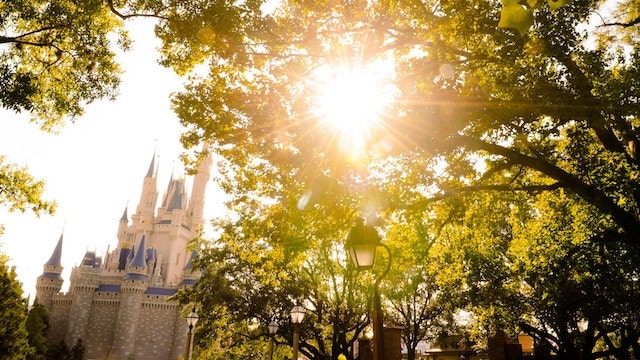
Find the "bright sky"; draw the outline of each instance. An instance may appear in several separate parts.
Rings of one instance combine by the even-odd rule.
[[[58,208],[54,216],[43,215],[40,219],[30,213],[8,213],[6,208],[0,208],[0,224],[5,225],[5,233],[0,238],[0,251],[10,255],[26,294],[35,297],[35,283],[64,228],[64,236],[62,260],[64,268],[64,290],[69,286],[68,279],[71,268],[78,264],[87,250],[95,250],[99,256],[117,244],[116,234],[119,220],[128,202],[129,215],[135,212],[144,178],[155,150],[159,160],[158,190],[165,189],[172,171],[181,176],[184,168],[178,158],[182,148],[179,142],[180,126],[176,117],[170,110],[169,93],[182,89],[182,80],[156,63],[158,42],[153,36],[153,24],[136,19],[136,27],[129,27],[133,41],[133,50],[120,56],[119,60],[125,72],[117,101],[91,104],[83,117],[64,127],[58,135],[47,134],[28,122],[26,116],[0,110],[0,154],[7,155],[7,162],[25,165],[33,176],[46,181],[46,200],[57,200]],[[221,214],[221,194],[217,192],[214,183],[209,182],[205,220]]]

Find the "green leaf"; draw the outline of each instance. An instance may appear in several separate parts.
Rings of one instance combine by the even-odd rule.
[[[570,5],[573,1],[574,0],[547,0],[548,3],[551,11],[554,11],[561,7],[566,5]]]
[[[533,23],[534,19],[532,11],[519,4],[512,1],[504,1],[498,26],[501,28],[512,28],[517,30],[522,37],[527,32]]]

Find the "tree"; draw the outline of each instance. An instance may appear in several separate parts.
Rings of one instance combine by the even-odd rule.
[[[444,160],[441,180],[432,179],[439,190],[437,198],[461,191],[542,191],[565,187],[612,218],[617,236],[611,241],[630,241],[639,227],[635,210],[636,135],[633,131],[637,117],[634,94],[627,91],[636,87],[637,71],[635,52],[624,54],[620,43],[612,42],[590,50],[583,43],[589,33],[579,27],[598,6],[597,2],[577,1],[560,9],[558,18],[540,9],[539,20],[526,39],[495,27],[499,12],[488,1],[463,2],[447,1],[413,5],[405,2],[376,4],[350,3],[336,9],[322,4],[293,3],[270,16],[251,20],[274,24],[261,33],[243,33],[247,38],[228,51],[195,52],[211,63],[207,78],[198,78],[174,99],[176,112],[188,129],[183,140],[187,146],[205,138],[213,143],[214,149],[232,161],[237,170],[250,159],[261,159],[277,170],[272,173],[291,174],[300,169],[298,181],[312,184],[314,179],[304,174],[322,174],[347,183],[344,177],[359,166],[344,163],[344,154],[329,145],[337,142],[337,136],[321,125],[312,109],[316,69],[332,62],[363,66],[392,54],[398,70],[393,79],[403,97],[379,128],[371,129],[370,145],[383,142],[393,147],[392,153],[414,151]],[[164,49],[195,46],[193,38],[173,38]],[[454,67],[453,77],[441,75],[438,70],[444,63]],[[259,25],[249,22],[237,31],[247,31]],[[449,179],[467,179],[463,186],[450,183]],[[472,16],[469,9],[482,9]]]
[[[68,347],[64,341],[60,341],[60,342],[54,344],[50,346],[47,352],[46,358],[49,360],[62,359],[69,359],[70,351]]]
[[[394,224],[387,232],[387,242],[394,256],[386,261],[392,261],[392,269],[382,291],[391,305],[387,307],[387,314],[395,323],[402,327],[402,341],[407,349],[407,359],[412,360],[416,359],[416,350],[419,344],[424,341],[433,341],[443,329],[442,322],[445,316],[448,306],[442,302],[442,292],[436,281],[437,270],[434,266],[434,262],[429,254],[433,242],[424,224],[412,218],[413,223]]]
[[[589,214],[598,220],[597,225],[576,233],[588,240],[577,250],[586,258],[597,257],[597,243],[632,263],[638,243],[640,188],[638,182],[638,108],[636,91],[639,77],[637,42],[611,37],[589,46],[586,41],[591,33],[615,28],[614,23],[588,31],[583,26],[601,4],[594,1],[575,1],[551,12],[546,7],[535,11],[536,22],[526,36],[496,27],[500,13],[491,1],[382,2],[370,3],[356,1],[335,6],[322,3],[288,3],[271,15],[252,19],[239,30],[245,37],[226,51],[205,52],[205,46],[195,47],[192,39],[171,39],[166,48],[196,48],[210,66],[207,77],[198,78],[173,100],[176,112],[188,129],[183,139],[187,147],[205,138],[227,162],[222,164],[223,184],[241,202],[249,199],[241,194],[260,195],[288,208],[293,215],[310,207],[330,211],[324,200],[332,199],[335,206],[359,203],[352,197],[360,197],[360,211],[382,211],[388,217],[400,211],[417,214],[443,225],[466,218],[469,201],[482,201],[464,194],[503,194],[503,213],[518,202],[534,201],[538,194],[567,195],[578,204],[575,214]],[[379,126],[368,129],[367,155],[352,163],[338,145],[342,135],[325,126],[313,108],[321,70],[332,64],[361,69],[380,59],[392,59],[397,67],[391,79],[401,95],[394,108],[388,109]],[[479,312],[485,331],[516,323],[528,309],[518,288],[523,283],[512,275],[508,261],[512,225],[503,218],[491,219],[494,210],[488,206],[452,239],[482,246],[462,247],[467,251],[447,260],[466,265],[450,275],[445,285],[464,281],[474,289],[466,294]],[[582,296],[574,308],[555,309],[578,320],[594,316],[595,324],[623,320],[621,313],[599,314],[582,310],[595,308]],[[584,355],[596,350],[575,337],[565,338],[561,347],[579,347]],[[384,176],[407,183],[400,188],[380,190]],[[564,244],[569,239],[561,233],[548,237],[553,243]],[[577,264],[564,277],[590,273]],[[546,290],[558,294],[579,284],[567,282],[560,288]],[[548,266],[561,266],[564,259],[552,257],[546,260]],[[638,31],[633,18],[627,23],[631,37]],[[524,216],[521,220],[534,228],[536,219]],[[257,23],[269,23],[262,32],[254,32]],[[588,264],[604,275],[609,268]],[[468,230],[470,225],[482,225],[483,232]],[[425,164],[416,175],[412,164]],[[411,154],[424,160],[406,160]],[[575,289],[598,279],[590,278]],[[534,312],[535,322],[543,315]],[[617,333],[634,333],[620,328]],[[627,283],[625,293],[632,293]],[[443,67],[454,71],[440,72]]]
[[[52,345],[48,350],[46,355],[46,359],[69,360],[79,360],[83,359],[84,353],[84,347],[81,339],[77,339],[75,345],[70,349],[63,340],[57,343]]]
[[[300,329],[301,343],[299,352],[311,359],[333,359],[342,354],[353,354],[351,350],[359,334],[368,324],[366,307],[368,302],[363,292],[367,289],[359,286],[354,269],[344,266],[344,257],[340,243],[328,240],[326,225],[311,217],[304,216],[306,221],[282,222],[283,214],[274,209],[265,214],[254,208],[251,215],[226,225],[219,241],[206,245],[198,262],[203,266],[203,276],[190,292],[180,295],[182,302],[195,301],[202,305],[203,323],[198,325],[198,337],[204,339],[218,339],[214,345],[208,340],[198,352],[212,358],[246,357],[250,353],[263,353],[266,337],[266,324],[276,320],[280,325],[275,343],[291,346],[293,329],[289,319],[290,312],[297,301],[307,307],[307,313]],[[314,241],[303,240],[299,232],[301,224],[317,233]],[[255,330],[248,322],[253,319],[263,326]],[[221,322],[227,326],[220,327]]]
[[[0,87],[3,91],[0,100],[0,107],[17,112],[26,111],[30,113],[32,120],[39,123],[43,129],[50,130],[58,128],[66,117],[82,116],[84,105],[98,99],[114,97],[119,83],[120,70],[115,62],[108,35],[122,25],[101,1],[89,1],[78,4],[68,1],[48,1],[21,0],[3,3],[0,14],[0,27],[4,35],[0,37],[0,44],[4,49],[0,58]]]
[[[541,195],[537,204],[540,214],[528,227],[515,238],[513,249],[515,272],[525,285],[526,303],[532,310],[532,317],[523,319],[520,325],[528,333],[549,345],[561,359],[592,359],[612,357],[619,358],[630,358],[637,352],[638,336],[638,318],[634,314],[638,312],[635,299],[638,295],[637,287],[633,279],[638,271],[637,261],[640,254],[634,245],[594,242],[590,237],[597,233],[597,228],[603,220],[596,212],[581,208],[585,205],[560,192],[553,197]],[[550,261],[540,261],[541,257]]]
[[[47,342],[46,335],[49,328],[49,319],[48,310],[36,300],[29,312],[26,322],[26,327],[28,334],[28,343],[35,349],[35,353],[29,358],[36,360],[44,359],[47,352]]]
[[[27,172],[26,168],[4,162],[5,158],[0,155],[0,205],[7,205],[10,211],[18,210],[23,212],[27,210],[32,210],[35,214],[48,213],[54,213],[56,206],[55,202],[46,201],[41,198],[44,188],[44,181],[36,180]]]
[[[82,360],[84,356],[85,347],[82,345],[82,339],[77,339],[76,343],[73,347],[70,352],[70,360]]]
[[[7,265],[7,258],[4,254],[0,254],[0,308],[1,316],[5,323],[0,329],[0,358],[5,359],[24,359],[34,352],[27,340],[28,333],[25,324],[27,317],[27,306],[22,296],[21,283],[17,280],[17,276],[14,269],[10,269]]]
[[[634,278],[637,271],[637,248],[613,243],[593,242],[591,238],[605,218],[580,200],[559,190],[528,197],[513,198],[470,193],[460,217],[444,226],[440,238],[436,242],[437,265],[442,275],[437,280],[441,288],[458,289],[453,295],[465,301],[460,303],[470,315],[471,324],[470,331],[481,346],[488,333],[503,331],[515,337],[522,330],[537,339],[536,350],[547,348],[553,350],[558,359],[630,358],[638,341],[637,320],[635,299],[638,295]]]

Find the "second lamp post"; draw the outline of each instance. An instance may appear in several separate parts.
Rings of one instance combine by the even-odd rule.
[[[195,310],[195,305],[192,311],[187,317],[188,330],[188,334],[186,350],[186,360],[192,360],[193,342],[193,330],[199,318]]]
[[[300,305],[295,305],[291,311],[291,321],[293,325],[293,360],[298,360],[299,335],[299,327],[304,317],[306,312],[305,308]]]

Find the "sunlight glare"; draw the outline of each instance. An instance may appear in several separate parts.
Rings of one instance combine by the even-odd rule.
[[[352,155],[359,152],[363,151],[367,138],[375,127],[380,125],[384,111],[394,101],[393,88],[387,80],[392,73],[392,62],[386,61],[349,71],[349,69],[325,69],[326,72],[317,74],[320,81],[318,88],[318,97],[315,103],[315,111],[321,122],[337,134],[340,138],[341,145],[348,145],[350,149],[344,149]]]
[[[340,70],[330,76],[326,77],[319,87],[319,96],[317,101],[318,111],[321,118],[332,125],[335,129],[345,133],[365,130],[366,127],[373,126],[390,100],[389,95],[384,83],[384,75],[378,67],[371,66],[354,71]]]

